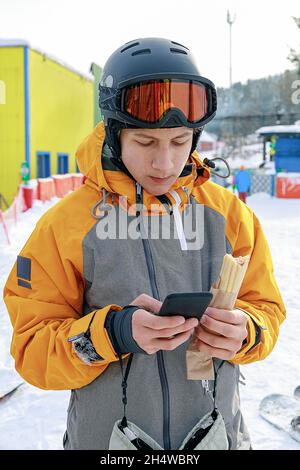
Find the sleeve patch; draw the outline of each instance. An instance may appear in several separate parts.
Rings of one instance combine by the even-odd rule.
[[[72,342],[72,346],[76,353],[79,358],[86,364],[91,365],[93,362],[103,360],[103,359],[96,351],[91,340],[89,331],[78,335],[75,337],[67,339]]]
[[[31,280],[31,260],[30,258],[26,258],[22,256],[18,256],[17,259],[17,274],[18,278],[21,278],[26,280],[29,281]]]
[[[18,285],[26,288],[31,289],[31,284],[29,282],[25,281],[21,280],[23,279],[18,279]]]

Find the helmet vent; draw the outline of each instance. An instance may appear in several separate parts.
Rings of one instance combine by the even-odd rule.
[[[189,54],[185,51],[177,48],[170,48],[170,51],[173,53],[177,53],[187,55]]]
[[[149,49],[143,49],[136,51],[131,54],[133,56],[144,54],[151,54],[151,50]]]
[[[171,41],[171,43],[176,45],[179,46],[180,46],[189,51],[189,49],[185,46],[177,42],[173,41]]]
[[[135,42],[130,44],[129,45],[121,50],[121,53],[125,52],[127,50],[140,44],[139,42]]]

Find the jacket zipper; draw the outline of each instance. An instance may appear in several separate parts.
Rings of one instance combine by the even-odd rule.
[[[162,350],[157,352],[158,367],[163,396],[163,428],[164,450],[171,450],[170,437],[170,407],[169,390],[166,373],[163,354]],[[142,239],[148,270],[152,291],[153,297],[160,301],[157,287],[157,283],[154,269],[153,260],[148,239]]]
[[[163,351],[158,351],[157,354],[158,367],[163,397],[163,430],[164,450],[171,450],[170,433],[170,405],[169,390],[163,355]],[[160,301],[159,291],[156,278],[154,266],[149,240],[142,237],[143,248],[146,260],[147,266],[151,287],[153,297]],[[137,203],[141,203],[141,195],[137,190]],[[140,224],[138,224],[139,229],[140,231]]]

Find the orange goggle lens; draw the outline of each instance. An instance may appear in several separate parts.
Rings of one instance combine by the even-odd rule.
[[[200,83],[192,81],[159,80],[161,81],[155,81],[143,82],[130,86],[125,90],[124,103],[124,111],[133,117],[139,120],[150,123],[155,123],[162,119],[168,110],[175,108],[179,109],[184,115],[187,120],[192,123],[198,122],[206,115],[208,106],[205,86]]]

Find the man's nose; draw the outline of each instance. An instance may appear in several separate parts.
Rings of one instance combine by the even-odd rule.
[[[155,169],[167,172],[173,169],[173,164],[171,150],[168,145],[164,145],[164,146],[159,147],[156,154],[153,159],[152,162],[152,167]]]

